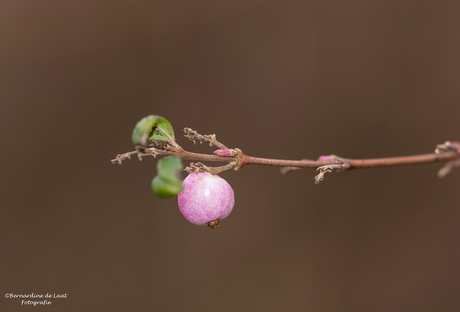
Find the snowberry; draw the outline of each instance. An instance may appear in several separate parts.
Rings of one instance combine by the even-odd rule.
[[[219,176],[206,173],[199,172],[190,174],[183,180],[184,189],[178,195],[178,202],[179,208],[184,217],[190,222],[196,225],[207,225],[213,228],[218,226],[220,220],[228,216],[232,211],[235,202],[233,189],[228,182]]]

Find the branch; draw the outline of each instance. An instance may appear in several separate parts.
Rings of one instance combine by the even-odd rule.
[[[443,177],[455,167],[460,167],[460,143],[447,141],[443,144],[438,145],[434,153],[396,157],[368,159],[352,159],[342,158],[334,155],[322,156],[317,160],[289,160],[262,158],[249,156],[245,154],[239,149],[229,149],[217,140],[215,135],[202,135],[189,128],[185,128],[186,137],[194,142],[209,142],[210,146],[216,146],[221,149],[214,151],[215,155],[195,153],[184,150],[181,146],[177,145],[172,148],[159,149],[158,146],[148,148],[140,146],[136,146],[136,151],[134,151],[122,154],[118,154],[111,162],[121,164],[123,160],[132,158],[131,156],[137,154],[140,160],[145,156],[174,156],[184,160],[192,160],[212,162],[224,162],[228,164],[218,167],[210,167],[200,163],[192,163],[185,170],[189,172],[195,172],[199,171],[217,174],[223,171],[231,169],[238,170],[247,165],[261,165],[282,167],[282,173],[286,173],[292,170],[296,170],[302,168],[316,168],[320,172],[315,178],[316,185],[323,180],[326,173],[357,169],[406,165],[427,164],[441,162],[447,163],[438,174],[439,177]]]

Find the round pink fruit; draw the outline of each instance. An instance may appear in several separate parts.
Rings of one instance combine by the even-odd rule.
[[[207,225],[213,227],[218,227],[219,221],[230,214],[234,206],[235,201],[233,189],[228,182],[219,176],[206,173],[199,172],[190,174],[183,180],[184,189],[178,195],[178,202],[179,208],[183,216],[190,222],[196,225]]]

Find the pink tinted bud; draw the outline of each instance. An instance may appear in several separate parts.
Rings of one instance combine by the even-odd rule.
[[[217,149],[219,150],[215,150],[213,153],[220,156],[228,157],[232,156],[232,154],[230,150],[231,149]]]
[[[460,142],[456,141],[455,142],[451,142],[451,146],[455,149],[457,149],[457,151],[456,151],[459,155],[460,153]]]
[[[320,156],[317,160],[318,161],[330,162],[334,162],[335,161],[333,157],[329,155],[324,155]]]
[[[337,160],[337,158],[330,155],[324,155],[320,156],[317,160],[317,161],[328,162],[335,163],[339,163],[341,162]]]

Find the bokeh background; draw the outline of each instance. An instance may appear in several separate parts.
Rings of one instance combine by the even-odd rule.
[[[171,120],[182,147],[199,152],[213,152],[207,145],[194,145],[181,135],[183,127],[190,127],[204,134],[215,133],[222,142],[254,156],[289,159],[315,158],[328,153],[350,158],[367,158],[428,153],[445,140],[460,140],[460,1],[115,1],[93,0],[89,1],[4,1],[0,2],[0,133],[1,138],[0,311],[29,310],[16,299],[5,299],[5,293],[68,293],[68,299],[55,299],[50,307],[34,307],[35,311],[460,311],[460,170],[441,180],[436,177],[440,164],[354,171],[329,175],[321,185],[313,184],[314,170],[300,170],[283,177],[277,168],[252,166],[220,174],[233,186],[237,198],[234,210],[217,231],[189,224],[180,214],[175,199],[164,200],[154,197],[149,185],[156,172],[156,159],[130,160],[119,166],[109,162],[116,154],[133,150],[129,135],[137,121],[148,114],[159,114]]]

